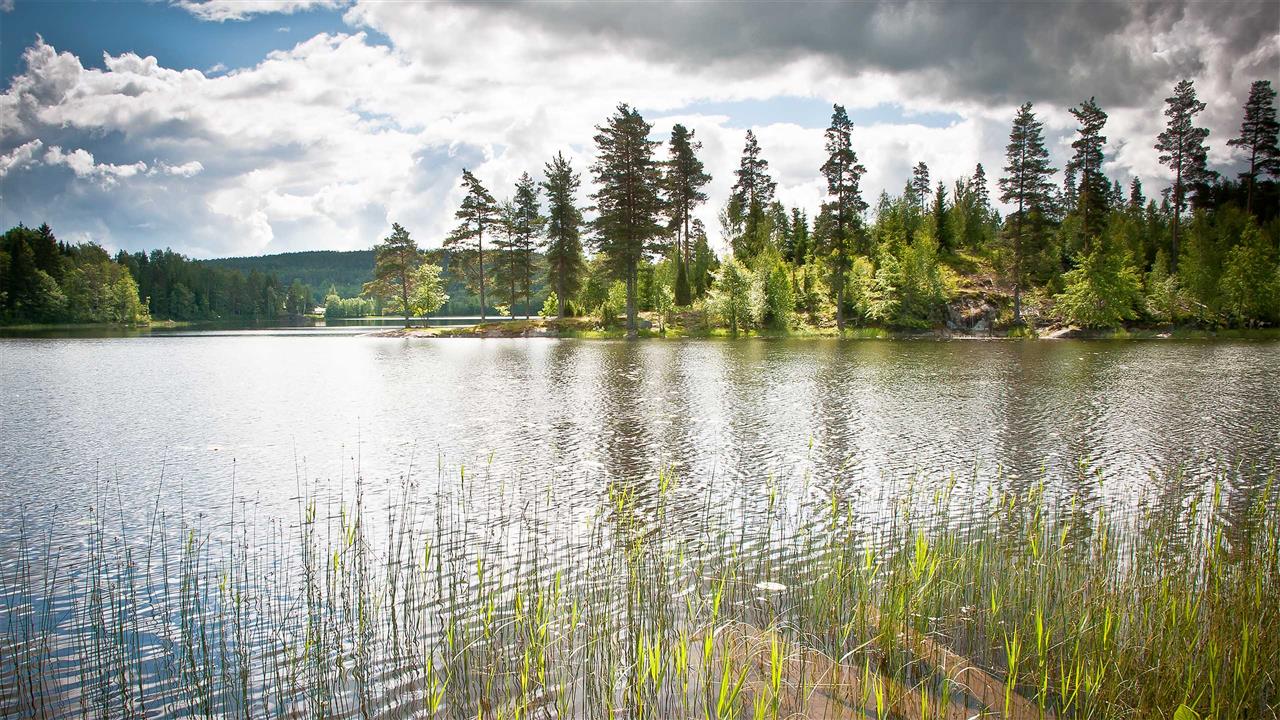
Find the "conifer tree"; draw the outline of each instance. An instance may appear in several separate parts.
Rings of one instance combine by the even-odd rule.
[[[463,268],[467,284],[479,293],[481,321],[486,319],[486,280],[487,268],[484,255],[484,242],[485,232],[490,230],[501,221],[498,204],[490,193],[470,171],[464,168],[462,178],[462,184],[467,193],[455,216],[460,223],[445,241],[443,246],[454,251]]]
[[[911,180],[909,182],[909,186],[911,190],[911,196],[918,207],[923,210],[931,193],[930,174],[929,168],[925,162],[921,161],[914,167]]]
[[[1241,148],[1249,160],[1249,169],[1239,175],[1246,187],[1246,210],[1251,213],[1255,185],[1259,175],[1280,176],[1280,146],[1277,139],[1280,134],[1280,124],[1277,120],[1275,101],[1277,94],[1268,80],[1259,80],[1252,83],[1249,96],[1244,106],[1244,114],[1239,137],[1229,140],[1227,145]]]
[[[1129,198],[1128,202],[1130,211],[1141,212],[1144,208],[1146,204],[1146,200],[1144,196],[1141,180],[1135,176],[1131,181],[1129,189]]]
[[[1069,110],[1079,123],[1078,136],[1071,144],[1076,153],[1067,166],[1068,177],[1078,176],[1079,180],[1074,200],[1075,210],[1080,216],[1084,238],[1083,246],[1086,253],[1090,251],[1094,240],[1102,235],[1109,203],[1111,186],[1102,169],[1106,139],[1101,133],[1108,116],[1096,103],[1094,97]]]
[[[1017,208],[1011,218],[1013,248],[1014,322],[1021,322],[1021,295],[1026,257],[1037,249],[1041,235],[1041,221],[1052,201],[1052,185],[1049,180],[1055,170],[1049,164],[1049,156],[1043,140],[1042,123],[1036,120],[1032,104],[1028,102],[1020,108],[1013,122],[1009,143],[1006,148],[1005,176],[999,180],[1002,202],[1013,204]]]
[[[970,187],[975,197],[977,206],[984,210],[990,210],[990,200],[985,171],[982,164],[978,163],[973,174]]]
[[[773,199],[776,186],[768,171],[768,162],[761,155],[761,150],[754,132],[749,129],[746,133],[746,138],[739,169],[735,173],[737,179],[733,187],[731,200],[736,202],[743,224],[743,241],[738,250],[745,260],[759,252],[764,245],[761,230],[769,205]]]
[[[569,298],[577,294],[582,284],[585,267],[580,231],[583,221],[582,214],[576,203],[576,196],[581,184],[580,176],[572,168],[571,164],[560,152],[545,166],[544,173],[546,178],[542,185],[548,196],[548,214],[546,220],[546,238],[544,246],[545,257],[548,264],[548,284],[553,288],[557,298],[559,317],[565,317]]]
[[[654,150],[659,143],[648,138],[652,126],[635,110],[623,102],[605,125],[597,127],[598,133],[595,137],[598,155],[592,169],[598,189],[594,196],[598,215],[594,222],[593,246],[608,259],[615,277],[624,282],[626,295],[627,335],[633,338],[637,332],[638,266],[645,257],[658,249],[663,230],[658,218],[663,206],[660,196],[661,178],[659,165],[654,158]]]
[[[828,199],[822,210],[830,218],[829,232],[823,234],[824,246],[822,251],[832,264],[832,290],[835,300],[837,328],[842,333],[844,329],[845,278],[851,263],[850,241],[867,206],[860,194],[860,180],[867,170],[859,162],[851,142],[852,124],[843,106],[835,103],[830,127],[825,132],[827,159],[820,169],[827,182]]]
[[[521,176],[515,186],[511,219],[512,250],[516,256],[515,266],[518,271],[518,282],[524,298],[524,305],[526,320],[531,316],[531,293],[535,261],[534,252],[547,221],[540,213],[539,186],[526,171]]]
[[[711,179],[697,153],[702,144],[694,139],[695,132],[678,123],[673,126],[669,147],[669,157],[665,164],[665,172],[663,186],[671,229],[676,233],[675,259],[677,267],[677,276],[674,295],[676,305],[684,306],[692,302],[687,270],[692,251],[690,236],[693,210],[707,200],[707,195],[702,189]]]
[[[948,208],[945,185],[940,180],[936,186],[932,207],[932,212],[935,237],[941,251],[949,253],[952,249],[952,235],[951,228],[947,222]]]
[[[1159,160],[1173,172],[1174,179],[1171,191],[1171,208],[1172,214],[1170,263],[1172,270],[1176,272],[1179,253],[1180,217],[1187,204],[1188,189],[1193,190],[1213,177],[1207,166],[1207,149],[1205,142],[1210,130],[1194,126],[1195,115],[1204,110],[1205,103],[1198,101],[1191,80],[1182,80],[1175,86],[1173,95],[1166,99],[1165,115],[1168,119],[1167,128],[1158,136],[1155,149],[1160,152]]]
[[[410,297],[414,292],[414,276],[422,262],[421,253],[408,231],[397,223],[393,223],[392,233],[374,248],[375,254],[374,279],[363,286],[362,292],[367,295],[398,303],[403,312],[405,328],[409,328],[412,311]]]

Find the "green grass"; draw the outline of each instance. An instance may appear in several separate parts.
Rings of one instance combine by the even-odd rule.
[[[999,680],[1004,693],[993,713],[1034,707],[1036,717],[1165,718],[1182,706],[1206,718],[1268,718],[1280,695],[1280,494],[1271,480],[1248,499],[1223,500],[1228,474],[1189,502],[1118,515],[1079,496],[1053,496],[1041,486],[974,497],[954,478],[925,485],[918,477],[881,502],[831,494],[818,504],[789,503],[775,480],[742,500],[757,504],[753,520],[668,472],[604,486],[594,499],[557,498],[554,485],[515,483],[462,471],[425,489],[410,481],[375,506],[358,489],[344,501],[302,497],[296,518],[251,521],[242,505],[220,540],[206,528],[157,512],[145,537],[130,537],[112,521],[110,497],[96,497],[81,558],[52,557],[29,535],[13,572],[3,577],[4,651],[0,657],[0,710],[16,716],[361,717],[803,718],[782,701],[815,700],[821,679],[805,676],[805,657],[851,669],[844,702],[883,717],[938,717],[971,687],[949,675],[927,643],[942,645]],[[734,628],[754,628],[767,637],[762,668],[732,647]],[[41,602],[55,588],[76,598],[64,614]],[[497,491],[499,502],[472,503],[477,486]]]

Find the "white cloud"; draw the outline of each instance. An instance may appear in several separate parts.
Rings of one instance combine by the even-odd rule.
[[[34,139],[19,146],[9,153],[0,156],[0,179],[12,171],[20,170],[35,163],[37,154],[44,144],[38,139]]]
[[[43,158],[44,164],[52,166],[65,166],[71,169],[76,177],[95,179],[107,187],[113,186],[119,179],[133,177],[147,172],[148,168],[147,164],[141,161],[130,164],[97,163],[92,153],[79,148],[68,153],[63,151],[61,147],[54,145],[48,148]]]
[[[244,20],[254,15],[275,13],[288,14],[316,9],[338,9],[348,4],[348,0],[175,0],[174,4],[202,20],[219,22]]]
[[[84,67],[78,58],[39,41],[24,53],[27,68],[0,97],[0,146],[14,149],[0,159],[2,172],[16,173],[33,164],[43,141],[80,149],[44,155],[101,185],[129,182],[130,193],[112,193],[108,208],[98,196],[66,197],[52,221],[69,232],[101,228],[115,212],[132,220],[116,229],[117,243],[135,247],[174,242],[176,248],[199,255],[249,254],[301,249],[369,247],[395,219],[424,244],[437,246],[453,224],[461,167],[469,167],[501,199],[524,171],[539,175],[546,160],[563,150],[586,179],[594,151],[591,137],[620,100],[639,106],[661,135],[678,121],[696,131],[712,181],[701,217],[715,235],[717,211],[728,195],[744,140],[742,124],[723,114],[695,114],[682,109],[697,103],[798,97],[845,104],[851,109],[900,105],[906,119],[854,127],[854,146],[867,169],[863,193],[872,205],[881,189],[897,194],[916,161],[928,162],[934,178],[949,183],[984,163],[994,193],[1014,107],[978,98],[958,100],[928,92],[917,74],[846,70],[830,57],[799,54],[768,64],[715,59],[696,63],[655,55],[612,35],[581,33],[572,37],[489,6],[359,2],[344,15],[353,28],[369,28],[389,38],[391,47],[374,44],[364,33],[316,35],[247,68],[176,71],[138,54],[104,55],[102,69]],[[1191,21],[1137,39],[1134,51],[1183,56],[1194,46],[1207,63],[1196,84],[1211,108],[1203,117],[1212,129],[1213,162],[1223,162],[1247,83],[1278,56],[1270,49],[1239,59],[1225,45],[1204,41],[1204,29]],[[779,199],[814,212],[821,199],[822,128],[764,121],[756,129],[777,181]],[[1165,179],[1151,146],[1162,122],[1162,91],[1111,111],[1108,170],[1123,181],[1138,174],[1152,195]],[[1062,106],[1037,104],[1061,168],[1075,122]],[[265,10],[266,4],[204,3],[196,12],[223,21]],[[911,113],[952,112],[961,120],[941,129],[911,121]],[[150,164],[98,164],[92,153],[106,158],[154,158]],[[128,238],[142,216],[155,230]],[[273,3],[281,11],[304,9],[301,3]]]

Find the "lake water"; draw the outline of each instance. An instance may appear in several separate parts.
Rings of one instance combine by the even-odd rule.
[[[11,520],[0,527],[0,566],[12,568],[21,536],[41,538],[74,568],[91,506],[125,537],[145,537],[158,512],[200,526],[215,536],[234,507],[256,518],[298,518],[298,496],[349,497],[357,477],[373,506],[416,482],[415,502],[428,505],[442,478],[469,477],[469,506],[481,516],[503,516],[515,497],[532,499],[559,516],[558,531],[570,537],[618,483],[652,493],[659,473],[672,473],[689,497],[750,516],[766,506],[753,500],[774,492],[789,506],[820,505],[832,497],[860,498],[869,517],[901,487],[931,488],[954,481],[962,498],[1045,483],[1050,493],[1121,513],[1152,504],[1178,506],[1208,492],[1220,477],[1227,508],[1242,506],[1280,465],[1280,342],[1120,341],[588,341],[537,339],[399,339],[352,335],[350,330],[333,328],[159,333],[138,337],[0,340],[0,511]],[[569,564],[567,549],[549,562]]]

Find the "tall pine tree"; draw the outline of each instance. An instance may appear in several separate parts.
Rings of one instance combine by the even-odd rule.
[[[1013,247],[1014,321],[1021,322],[1021,292],[1024,281],[1026,257],[1037,249],[1042,235],[1042,220],[1051,205],[1053,186],[1048,180],[1056,170],[1049,165],[1049,156],[1043,140],[1042,123],[1035,118],[1032,104],[1028,102],[1020,108],[1013,122],[1009,143],[1006,148],[1005,176],[999,180],[1002,202],[1013,204],[1017,209],[1009,220]]]
[[[753,130],[747,130],[745,143],[739,169],[735,173],[737,179],[734,185],[731,200],[737,204],[737,212],[741,213],[743,227],[742,240],[738,247],[733,248],[736,255],[745,261],[762,251],[765,239],[761,229],[767,214],[768,205],[772,202],[776,186],[768,171],[768,162],[761,156],[761,149]]]
[[[486,275],[488,271],[484,255],[484,241],[485,233],[501,222],[498,204],[490,193],[471,172],[463,168],[462,184],[467,193],[455,216],[460,223],[445,241],[444,246],[454,252],[456,258],[464,269],[464,280],[479,295],[481,320],[486,319]]]
[[[540,211],[539,194],[539,186],[526,171],[516,182],[511,217],[511,235],[513,243],[512,250],[516,256],[515,266],[518,271],[518,283],[524,299],[524,307],[526,319],[531,316],[531,293],[533,281],[536,248],[546,222]]]
[[[675,302],[679,307],[691,303],[691,293],[687,273],[692,251],[690,236],[693,210],[707,200],[707,195],[702,189],[711,179],[697,153],[702,144],[694,139],[694,133],[678,122],[673,127],[669,144],[669,157],[665,164],[665,171],[663,187],[671,229],[676,233],[676,244],[674,258],[677,265],[677,280],[675,290]]]
[[[1240,179],[1247,186],[1246,210],[1251,213],[1256,182],[1260,175],[1280,176],[1280,146],[1278,140],[1280,129],[1275,106],[1276,93],[1268,80],[1259,80],[1252,83],[1249,96],[1244,106],[1244,114],[1239,137],[1228,140],[1228,145],[1241,148],[1250,161],[1248,170],[1240,174]]]
[[[580,234],[583,218],[576,199],[581,182],[579,174],[574,171],[570,163],[560,152],[545,166],[544,173],[546,178],[542,185],[548,195],[548,209],[544,250],[548,268],[548,283],[557,296],[559,317],[565,317],[569,299],[580,290],[585,270],[585,262]]]
[[[1159,160],[1174,173],[1174,181],[1171,189],[1172,201],[1171,251],[1170,258],[1171,268],[1176,271],[1179,253],[1180,219],[1187,204],[1188,190],[1192,191],[1211,180],[1212,174],[1207,168],[1207,148],[1205,144],[1210,130],[1194,126],[1195,115],[1204,110],[1205,103],[1198,101],[1191,80],[1182,80],[1175,86],[1173,95],[1166,99],[1165,115],[1168,119],[1167,127],[1158,137],[1155,149],[1160,152]]]
[[[638,266],[645,257],[659,248],[663,230],[658,217],[664,207],[660,197],[661,177],[659,165],[654,158],[654,151],[659,142],[648,139],[652,126],[627,104],[623,102],[605,125],[597,127],[596,143],[598,155],[592,169],[598,189],[594,196],[598,215],[594,222],[593,244],[608,260],[614,275],[625,283],[626,292],[627,335],[633,338],[637,333]]]
[[[1075,212],[1079,214],[1084,235],[1083,248],[1086,253],[1091,251],[1095,240],[1102,235],[1108,210],[1111,187],[1102,170],[1106,137],[1100,135],[1108,116],[1096,103],[1094,97],[1069,110],[1079,123],[1078,136],[1071,145],[1076,152],[1067,167],[1068,175],[1078,175],[1075,202]]]
[[[830,220],[829,231],[822,234],[826,246],[822,250],[832,267],[832,291],[835,303],[837,327],[841,333],[844,329],[845,280],[852,262],[851,241],[861,217],[867,206],[860,193],[860,180],[867,170],[859,162],[851,142],[852,124],[843,106],[835,103],[830,127],[825,132],[827,159],[820,169],[827,183],[828,199],[823,206],[823,212]]]

